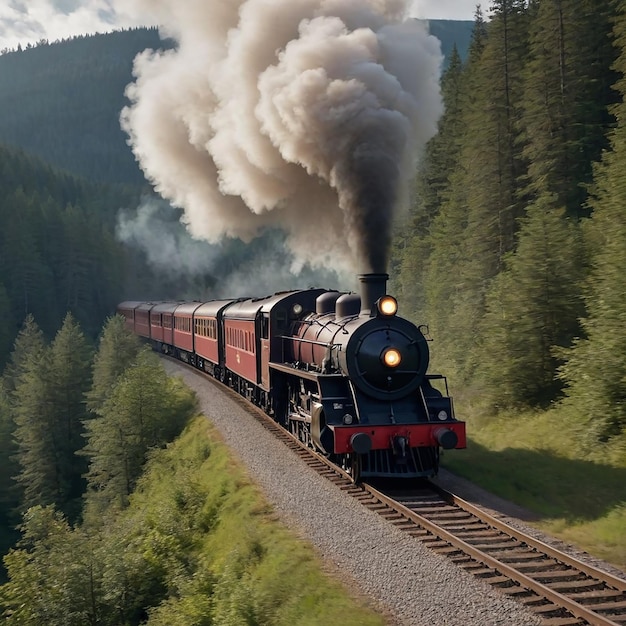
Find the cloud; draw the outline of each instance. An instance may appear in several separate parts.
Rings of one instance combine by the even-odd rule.
[[[148,14],[141,15],[134,11],[114,6],[113,0],[12,0],[8,4],[0,3],[0,49],[14,49],[20,44],[23,48],[28,44],[35,44],[42,39],[46,39],[50,42],[83,34],[91,34],[97,32],[105,32],[118,28],[151,24],[152,22]]]

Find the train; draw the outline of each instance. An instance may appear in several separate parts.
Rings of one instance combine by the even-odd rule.
[[[397,300],[386,293],[388,274],[371,273],[359,275],[360,293],[315,288],[278,292],[270,296],[204,301],[126,301],[118,305],[117,312],[124,317],[127,329],[150,342],[156,351],[175,357],[224,383],[264,411],[306,445],[312,447],[350,474],[354,481],[394,478],[409,479],[431,478],[438,473],[441,449],[466,448],[465,423],[456,419],[445,376],[428,372],[430,350],[424,329],[399,316]]]

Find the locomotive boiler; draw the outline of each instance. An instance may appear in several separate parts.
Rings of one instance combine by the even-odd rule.
[[[386,293],[387,274],[365,274],[360,276],[361,294],[315,289],[280,292],[264,298],[243,298],[205,302],[123,302],[117,311],[125,316],[129,329],[150,341],[155,349],[176,357],[216,377],[268,413],[304,443],[316,449],[352,475],[353,480],[387,477],[417,478],[434,476],[438,471],[440,450],[465,447],[465,423],[456,420],[444,376],[428,373],[429,357],[428,343],[420,328],[397,314],[397,301]]]

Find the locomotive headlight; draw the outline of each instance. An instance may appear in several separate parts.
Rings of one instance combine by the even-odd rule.
[[[382,355],[382,360],[385,365],[390,368],[396,368],[400,363],[402,359],[400,352],[394,348],[389,348],[384,351]]]
[[[392,316],[396,314],[398,307],[396,299],[391,296],[386,295],[379,299],[377,303],[377,307],[380,314],[384,316]]]
[[[303,306],[299,303],[295,303],[297,304],[294,304],[292,310],[295,316],[296,315],[297,316],[301,314],[303,310]]]
[[[343,415],[343,423],[346,425],[351,425],[353,422],[353,417],[351,414],[347,413]]]

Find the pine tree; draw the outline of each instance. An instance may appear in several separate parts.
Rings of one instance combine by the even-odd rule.
[[[450,177],[457,166],[458,142],[461,132],[461,105],[460,101],[462,72],[462,61],[455,46],[450,58],[448,67],[441,80],[444,111],[438,125],[438,133],[429,141],[417,175],[415,196],[408,223],[403,233],[398,235],[396,253],[394,259],[398,272],[392,272],[392,276],[398,275],[394,289],[402,301],[405,315],[419,321],[425,318],[425,295],[423,284],[429,257],[431,251],[429,237],[430,227],[449,191]]]
[[[35,506],[27,511],[21,526],[22,536],[17,545],[5,558],[10,580],[0,587],[0,614],[8,625],[33,626],[41,624],[48,626],[79,626],[114,623],[112,617],[106,615],[105,599],[100,587],[102,578],[91,541],[80,529],[72,530],[66,519],[52,507]]]
[[[11,346],[14,339],[14,330],[16,327],[16,321],[14,317],[10,299],[4,284],[0,281],[0,372],[6,364],[6,360],[11,350]]]
[[[57,460],[63,488],[56,505],[72,519],[79,512],[70,506],[80,501],[85,485],[83,476],[87,468],[85,460],[75,454],[84,446],[83,432],[83,423],[87,416],[85,395],[91,385],[91,375],[90,368],[92,356],[91,348],[82,331],[72,314],[68,313],[51,346],[50,361],[50,400],[54,412],[55,422],[53,427],[57,432]]]
[[[100,341],[98,351],[94,359],[93,372],[93,384],[87,395],[87,406],[92,412],[100,409],[113,390],[115,383],[119,377],[136,358],[140,349],[140,344],[136,336],[126,329],[124,317],[119,316],[107,318]]]
[[[87,503],[92,508],[88,513],[98,512],[111,505],[120,508],[125,507],[138,479],[150,448],[161,446],[175,437],[195,409],[195,396],[178,381],[168,378],[156,355],[147,348],[140,352],[135,363],[128,368],[118,380],[112,393],[98,411],[99,416],[86,422],[87,444],[82,453],[89,459]]]
[[[14,458],[17,451],[13,437],[15,429],[12,409],[8,393],[0,380],[0,528],[8,526],[13,519],[13,512],[18,505],[19,500],[17,488],[14,477],[19,469]]]
[[[626,336],[624,332],[626,321],[626,294],[624,279],[626,272],[626,221],[623,216],[626,203],[626,97],[626,10],[622,9],[615,24],[615,38],[620,55],[615,67],[622,76],[615,86],[625,99],[614,110],[618,123],[611,135],[611,149],[604,153],[602,161],[595,169],[593,193],[590,203],[593,209],[588,236],[590,247],[594,251],[592,276],[586,300],[588,315],[583,321],[585,334],[567,354],[568,360],[561,373],[568,386],[567,404],[576,410],[581,420],[589,426],[592,442],[605,441],[626,431]]]
[[[14,391],[16,432],[20,470],[17,480],[23,489],[24,496],[22,506],[23,510],[39,504],[54,504],[74,518],[79,514],[78,504],[84,485],[82,475],[86,468],[84,460],[75,454],[84,444],[82,437],[82,423],[86,416],[84,397],[90,383],[90,349],[81,329],[69,313],[52,344],[38,359],[27,359]]]
[[[431,229],[433,252],[431,256],[427,288],[430,311],[429,319],[436,319],[435,330],[441,329],[443,342],[437,335],[438,343],[452,362],[452,369],[458,378],[469,382],[478,362],[479,337],[477,331],[485,309],[485,297],[490,282],[502,268],[504,256],[514,248],[516,223],[523,209],[516,193],[516,185],[521,169],[518,147],[517,124],[520,89],[516,76],[521,72],[526,53],[527,25],[524,3],[516,0],[506,0],[494,4],[494,13],[481,49],[472,49],[464,82],[462,127],[457,168],[452,176],[449,195]]]
[[[33,316],[30,314],[26,316],[21,329],[14,342],[13,349],[3,375],[4,381],[7,388],[11,393],[15,388],[18,381],[27,368],[30,361],[39,361],[46,345],[43,333],[35,321]]]
[[[615,94],[610,88],[616,77],[610,68],[616,56],[609,37],[611,19],[614,12],[612,3],[601,0],[551,0],[539,3],[531,26],[530,45],[531,59],[526,68],[522,103],[524,112],[520,126],[524,131],[524,155],[528,164],[528,193],[535,197],[553,198],[556,211],[565,206],[569,215],[577,217],[586,215],[586,185],[591,181],[592,163],[600,157],[601,151],[606,145],[606,132],[611,119],[606,106],[615,101]]]
[[[583,310],[578,278],[581,273],[580,237],[577,225],[554,212],[551,202],[529,206],[528,215],[522,221],[517,252],[507,259],[507,269],[495,280],[487,299],[487,312],[484,319],[482,357],[478,365],[479,375],[483,381],[486,394],[494,405],[520,408],[533,407],[546,407],[557,398],[561,388],[556,378],[558,363],[553,347],[568,344],[578,328],[578,318]]]

